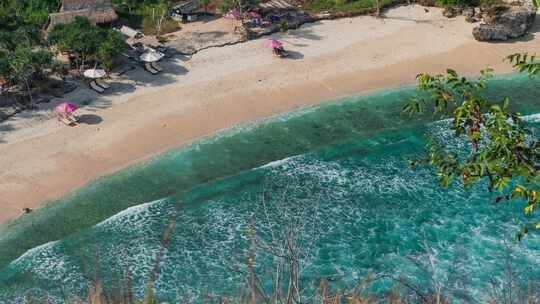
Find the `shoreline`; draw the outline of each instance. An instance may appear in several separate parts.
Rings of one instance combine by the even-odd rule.
[[[351,95],[361,95],[378,90],[414,84],[418,72],[438,73],[450,67],[465,75],[476,75],[483,67],[492,66],[497,75],[510,72],[512,67],[502,61],[507,54],[524,51],[533,52],[540,49],[540,39],[536,38],[537,21],[529,37],[520,41],[488,44],[474,41],[470,31],[473,25],[466,23],[463,18],[445,19],[436,8],[429,15],[419,8],[413,6],[390,9],[387,18],[381,20],[365,16],[320,22],[291,31],[288,35],[275,36],[285,41],[287,48],[299,54],[297,59],[280,61],[260,47],[261,39],[229,47],[207,50],[182,63],[188,73],[175,73],[166,85],[139,86],[131,92],[103,97],[104,108],[91,105],[82,109],[79,114],[100,118],[97,124],[82,124],[73,128],[62,127],[52,118],[19,118],[0,125],[5,130],[11,125],[13,130],[0,133],[0,185],[1,225],[18,216],[24,207],[35,208],[74,191],[100,176],[107,175],[147,160],[172,149],[179,148],[217,131]],[[370,30],[358,33],[351,26]],[[76,99],[81,92],[75,92],[71,97]],[[426,47],[425,41],[430,41],[430,48]]]

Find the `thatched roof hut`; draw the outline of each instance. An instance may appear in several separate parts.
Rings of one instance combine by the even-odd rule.
[[[119,18],[112,5],[111,0],[62,0],[62,4],[59,13],[54,13],[49,15],[49,20],[48,29],[52,29],[57,24],[63,24],[72,22],[78,16],[87,17],[92,22],[98,24],[109,23],[114,21]]]

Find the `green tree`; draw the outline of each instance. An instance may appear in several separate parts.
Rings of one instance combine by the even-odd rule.
[[[113,3],[118,10],[124,11],[130,14],[132,13],[134,9],[138,7],[140,3],[139,2],[141,1],[135,0],[114,0]]]
[[[0,3],[0,15],[14,16],[21,21],[27,23],[34,24],[39,27],[42,27],[47,21],[49,13],[56,12],[58,9],[60,4],[60,0],[2,0]]]
[[[540,61],[538,61],[536,55],[522,54],[517,53],[511,55],[507,57],[507,59],[519,73],[527,73],[531,76],[536,76],[540,74]]]
[[[156,30],[156,36],[160,36],[164,22],[169,18],[170,5],[171,4],[166,1],[161,0],[156,4],[148,8],[149,12],[151,12],[151,13],[147,15],[151,15],[152,21]]]
[[[103,29],[91,23],[87,18],[81,17],[76,17],[72,23],[56,25],[50,33],[48,39],[50,45],[54,45],[60,51],[70,52],[75,55],[75,61],[78,69],[82,69],[89,63],[102,63],[105,67],[110,68],[116,56],[125,48],[125,44],[120,34],[111,30]]]
[[[2,69],[1,73],[3,78],[11,80],[12,83],[18,83],[24,86],[27,91],[31,104],[33,104],[33,98],[31,93],[31,89],[33,81],[39,78],[43,78],[43,70],[51,66],[53,62],[52,54],[45,50],[36,50],[27,45],[22,44],[12,51],[5,51],[1,54],[0,65]]]
[[[105,68],[110,69],[113,65],[116,58],[120,55],[122,51],[125,47],[125,43],[121,34],[117,32],[109,30],[103,34],[104,38],[99,45],[97,51],[97,56],[98,60],[102,63]]]
[[[27,91],[31,104],[33,104],[33,100],[31,92],[32,83],[37,79],[44,78],[44,71],[51,67],[53,63],[53,58],[51,53],[39,45],[41,41],[40,32],[34,27],[25,25],[10,31],[4,30],[0,32],[0,77],[8,81],[13,84],[19,84]]]
[[[466,188],[481,181],[487,182],[488,191],[497,192],[496,202],[512,200],[524,202],[523,210],[528,217],[540,205],[540,144],[518,113],[511,111],[509,99],[495,100],[487,100],[482,93],[488,79],[492,77],[491,69],[481,71],[481,77],[477,80],[472,80],[459,76],[454,70],[447,70],[446,74],[433,75],[421,74],[417,76],[419,91],[427,94],[413,100],[403,109],[407,112],[412,113],[423,112],[428,106],[437,114],[451,114],[451,128],[456,135],[467,139],[469,144],[464,151],[455,151],[442,142],[433,139],[429,141],[427,157],[421,161],[435,167],[442,186],[447,187],[453,180],[460,180]],[[526,225],[518,234],[519,240],[528,232],[530,225]],[[540,228],[540,224],[533,222],[533,227]]]

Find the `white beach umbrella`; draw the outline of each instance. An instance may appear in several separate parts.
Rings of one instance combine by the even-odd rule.
[[[159,52],[151,51],[149,51],[144,53],[140,56],[140,60],[147,62],[155,62],[160,60],[163,56],[164,55]]]
[[[95,79],[104,77],[106,74],[106,72],[104,70],[100,69],[89,69],[84,71],[83,75],[88,78]]]

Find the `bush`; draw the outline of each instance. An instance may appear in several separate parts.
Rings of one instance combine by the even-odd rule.
[[[177,21],[170,19],[168,19],[163,23],[161,31],[161,34],[165,34],[170,33],[176,31],[180,29],[180,27]]]
[[[458,7],[469,6],[471,5],[471,1],[469,0],[436,0],[436,6],[445,7]]]
[[[228,0],[223,0],[220,5],[219,8],[219,10],[223,13],[225,13],[230,10],[234,7],[233,2],[234,1]]]
[[[280,31],[283,32],[287,32],[289,28],[289,25],[287,21],[286,20],[282,20],[280,23]]]
[[[422,6],[431,7],[435,6],[435,0],[418,0],[417,3]]]
[[[157,24],[151,16],[146,16],[143,18],[142,25],[142,32],[146,35],[156,35],[157,33]],[[170,19],[168,19],[163,22],[160,33],[160,35],[165,34],[176,31],[180,29],[180,27],[177,21]]]
[[[60,51],[68,51],[75,55],[77,67],[80,68],[91,62],[97,61],[101,62],[104,66],[110,68],[116,56],[117,57],[125,47],[125,43],[121,34],[115,31],[101,28],[93,24],[86,17],[76,17],[72,23],[66,24],[59,24],[55,26],[49,34],[48,38],[49,44],[54,46]]]
[[[229,11],[234,9],[239,10],[246,11],[258,5],[261,2],[258,0],[243,0],[240,2],[237,0],[223,0],[219,6],[219,10],[223,13],[225,13]],[[241,8],[240,6],[241,3]]]
[[[505,3],[501,0],[480,0],[479,3],[480,6],[482,10],[487,10],[491,8],[496,7],[503,6],[504,4]]]
[[[315,12],[326,11],[336,12],[351,13],[370,13],[374,10],[375,6],[375,0],[313,0],[306,3],[302,8],[307,11]],[[394,2],[391,0],[381,0],[381,8],[385,7],[392,4]]]

